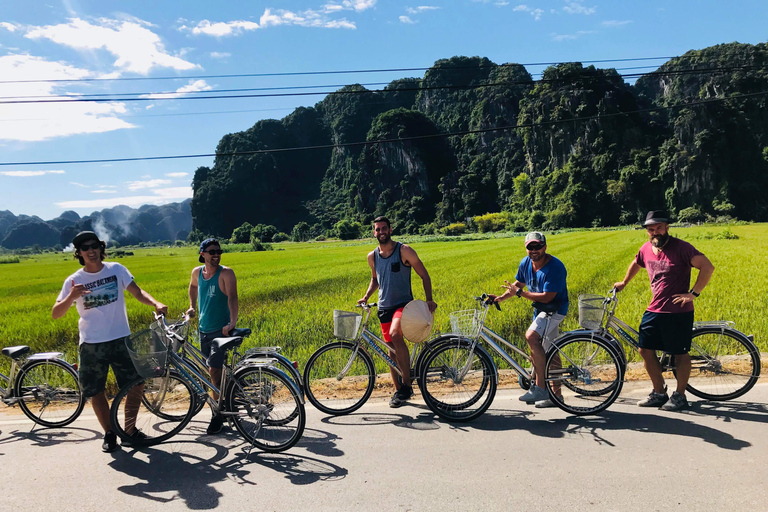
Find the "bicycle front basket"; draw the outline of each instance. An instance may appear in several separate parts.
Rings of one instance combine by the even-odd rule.
[[[158,319],[158,320],[150,324],[150,328],[163,340],[166,345],[171,344],[173,352],[178,352],[182,344],[188,341],[190,329],[189,327],[189,323],[182,320],[182,319],[170,321],[166,320],[166,324],[168,325],[168,330],[162,325],[162,320]]]
[[[125,343],[136,370],[139,375],[146,378],[162,376],[165,372],[167,360],[167,347],[162,335],[155,329],[144,329],[128,336]]]
[[[580,294],[578,297],[579,311],[579,324],[582,328],[590,330],[596,330],[601,327],[605,305],[603,304],[605,297],[601,295],[591,294]]]
[[[470,337],[474,337],[478,335],[480,330],[480,312],[477,310],[464,310],[460,311],[456,311],[450,314],[449,317],[451,325],[452,333]]]
[[[334,336],[341,339],[350,340],[354,340],[357,336],[362,320],[362,315],[354,312],[349,312],[341,310],[333,310],[334,324]]]

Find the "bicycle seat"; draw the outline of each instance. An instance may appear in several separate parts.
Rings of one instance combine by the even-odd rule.
[[[251,332],[252,332],[251,329],[245,328],[235,328],[230,331],[230,337],[246,337],[250,336]]]
[[[543,312],[549,315],[557,312],[560,307],[560,304],[555,302],[544,303],[538,302],[533,302],[532,305],[538,312]]]
[[[243,337],[236,336],[234,337],[226,337],[216,338],[212,341],[217,347],[220,350],[224,351],[238,347],[243,341]]]
[[[14,346],[12,347],[7,347],[2,349],[2,354],[6,356],[10,357],[15,360],[19,359],[26,354],[30,352],[30,346]]]

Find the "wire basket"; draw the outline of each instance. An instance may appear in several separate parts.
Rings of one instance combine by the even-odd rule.
[[[167,330],[161,318],[150,324],[150,329],[152,329],[160,339],[163,339],[166,346],[170,343],[174,352],[178,352],[182,344],[188,341],[190,332],[189,323],[183,319],[173,320],[166,320]]]
[[[146,378],[162,376],[165,372],[168,353],[164,335],[160,330],[153,328],[142,330],[132,334],[127,338],[125,343],[136,370],[139,375]]]
[[[334,336],[341,339],[349,340],[353,340],[356,338],[359,331],[363,316],[357,313],[340,310],[333,310],[334,324]]]
[[[583,328],[589,330],[596,330],[601,327],[604,314],[605,304],[605,296],[594,294],[580,294],[578,298],[579,310],[579,325]]]
[[[456,311],[450,314],[449,317],[451,325],[452,333],[470,337],[475,337],[479,334],[481,327],[480,317],[481,315],[480,311],[476,310],[464,310],[460,311]]]

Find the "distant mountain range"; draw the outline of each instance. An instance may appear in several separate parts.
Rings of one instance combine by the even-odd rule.
[[[9,249],[16,249],[38,245],[44,248],[53,247],[59,245],[63,248],[68,246],[73,238],[79,231],[88,230],[96,232],[103,241],[118,242],[122,245],[146,242],[185,240],[193,225],[189,199],[179,203],[172,203],[159,206],[145,204],[137,209],[122,205],[98,211],[82,217],[74,211],[65,211],[57,218],[46,221],[37,216],[15,215],[9,211],[0,211],[0,246]]]

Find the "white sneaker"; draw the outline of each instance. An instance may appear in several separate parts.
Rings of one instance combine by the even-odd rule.
[[[535,407],[538,408],[549,408],[554,407],[557,405],[550,399],[552,398],[548,398],[546,399],[535,402]],[[559,397],[559,399],[562,400],[562,396]]]
[[[546,400],[549,396],[547,391],[545,389],[537,387],[535,384],[531,384],[529,391],[523,395],[519,397],[519,400],[529,403],[534,403],[538,401]]]

